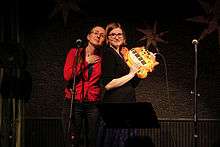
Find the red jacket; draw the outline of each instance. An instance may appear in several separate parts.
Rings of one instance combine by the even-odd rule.
[[[86,101],[93,102],[98,101],[100,100],[101,92],[100,82],[101,72],[101,61],[94,64],[88,65],[88,63],[84,60],[77,64],[75,73],[76,77],[76,83],[75,87],[76,87],[75,93],[76,91],[75,100],[76,100],[81,102],[85,100]],[[64,80],[67,81],[73,80],[73,69],[76,63],[76,53],[79,53],[78,54],[78,58],[82,53],[82,49],[77,52],[76,51],[78,50],[75,48],[71,48],[67,55],[64,67]],[[69,100],[72,98],[71,88],[66,87],[65,90],[65,98]],[[84,94],[83,96],[82,91]],[[84,93],[83,90],[83,88],[84,89]]]

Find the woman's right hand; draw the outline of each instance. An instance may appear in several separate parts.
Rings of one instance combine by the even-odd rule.
[[[133,64],[130,68],[130,70],[129,74],[126,75],[116,79],[114,79],[105,86],[105,89],[108,90],[119,87],[130,81],[136,74],[138,71],[140,67],[140,66],[134,64],[134,66]]]
[[[130,72],[128,73],[134,75],[139,71],[140,67],[140,66],[136,64],[132,65],[130,68]]]
[[[88,63],[89,64],[93,64],[99,62],[101,58],[99,56],[95,55],[88,55],[87,57],[86,55],[86,60]]]

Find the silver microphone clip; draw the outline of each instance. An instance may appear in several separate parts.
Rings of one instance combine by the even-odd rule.
[[[192,44],[197,45],[199,43],[197,39],[193,39],[192,42]]]
[[[77,47],[80,48],[82,45],[82,40],[81,39],[77,39],[75,42]]]

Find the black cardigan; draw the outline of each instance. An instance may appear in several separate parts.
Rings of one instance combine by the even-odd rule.
[[[129,73],[130,69],[123,59],[122,59],[114,49],[110,47],[106,47],[105,49],[104,47],[102,62],[102,78],[101,80],[103,87],[109,83],[111,81],[116,78],[120,78],[120,77],[124,76]],[[135,76],[134,78],[125,84],[121,86],[107,91],[106,89],[103,95],[103,102],[120,102],[118,103],[125,102],[134,102],[136,101],[135,94],[135,88],[139,82],[141,80]]]

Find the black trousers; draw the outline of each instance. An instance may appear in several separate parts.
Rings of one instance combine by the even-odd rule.
[[[71,119],[70,120],[70,115],[71,101],[64,100],[63,115],[63,119],[64,137],[66,143],[66,147],[96,147],[96,143],[97,137],[96,139],[97,133],[97,122],[99,115],[98,110],[95,103],[73,103]]]

